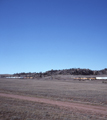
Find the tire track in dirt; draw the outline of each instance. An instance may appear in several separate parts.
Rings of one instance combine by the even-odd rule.
[[[25,96],[17,95],[12,94],[0,93],[0,96],[4,97],[17,99],[31,101],[36,102],[49,104],[54,105],[58,105],[56,106],[63,107],[73,109],[80,110],[78,111],[90,112],[94,114],[101,114],[106,116],[107,114],[107,107],[101,106],[97,106],[89,105],[78,103],[65,102],[52,100],[48,99],[40,98]]]

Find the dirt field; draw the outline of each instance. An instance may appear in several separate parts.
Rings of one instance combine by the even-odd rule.
[[[58,76],[56,80],[55,76],[53,79],[47,78],[39,80],[27,79],[0,79],[0,93],[5,93],[21,95],[29,96],[34,97],[45,98],[51,100],[63,101],[73,103],[82,103],[95,106],[107,107],[107,84],[102,83],[102,81],[75,81],[71,79],[66,79],[66,77],[65,76],[63,80],[59,80]],[[0,103],[2,107],[2,110],[0,107],[0,120],[10,120],[15,120],[14,116],[20,116],[17,119],[23,120],[23,118],[27,120],[27,119],[31,120],[30,118],[39,120],[42,119],[50,119],[55,120],[59,119],[64,120],[95,120],[97,119],[102,120],[106,120],[107,116],[102,115],[98,114],[92,114],[91,112],[85,113],[80,110],[64,108],[59,107],[55,105],[36,103],[20,100],[18,100],[10,98],[0,97]],[[49,115],[48,116],[44,108],[44,107],[46,108]],[[21,113],[20,109],[23,109],[23,114],[21,117],[22,111]],[[25,109],[25,108],[27,108],[27,114]],[[23,106],[21,108],[21,106],[23,102]],[[4,115],[5,119],[2,119]],[[10,116],[9,119],[8,119],[8,115]],[[32,116],[35,114],[37,116]],[[53,114],[55,116],[52,118]],[[36,110],[33,108],[37,108]],[[29,107],[32,106],[32,108]],[[43,109],[41,109],[39,108],[43,108]],[[29,110],[32,109],[32,111]],[[41,116],[41,118],[38,117]],[[19,105],[16,104],[21,104]],[[17,109],[14,108],[16,107]],[[59,111],[57,112],[54,111]]]

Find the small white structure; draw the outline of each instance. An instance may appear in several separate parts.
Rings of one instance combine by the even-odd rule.
[[[18,78],[16,79],[22,79],[24,77],[5,77],[8,78],[16,78],[14,79]]]
[[[107,79],[107,77],[96,77],[96,79]]]

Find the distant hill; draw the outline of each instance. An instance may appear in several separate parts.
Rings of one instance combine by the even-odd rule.
[[[12,76],[23,77],[28,77],[39,78],[47,76],[58,75],[107,75],[107,68],[100,70],[95,70],[85,69],[75,68],[71,68],[73,69],[69,69],[57,70],[51,70],[41,73],[43,72],[35,73],[37,72],[33,73],[29,72],[30,73],[23,73],[25,72],[21,73],[16,73],[12,75],[10,74],[0,74],[0,77]]]
[[[106,74],[107,76],[107,68],[100,70],[96,70],[84,69],[76,68],[78,69],[73,68],[72,69],[68,69],[58,70],[51,70],[41,73],[43,72],[37,73],[17,73],[13,75],[16,76],[30,76],[35,78],[36,77],[40,77],[44,76],[45,78],[45,76],[58,75],[101,75]]]

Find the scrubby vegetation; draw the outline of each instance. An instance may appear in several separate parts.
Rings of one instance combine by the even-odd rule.
[[[72,110],[65,108],[61,108],[57,106],[53,106],[51,105],[38,103],[25,101],[19,100],[8,98],[9,99],[1,97],[0,98],[0,120],[106,120],[107,118],[103,116],[98,115],[97,113],[97,115],[90,113],[92,114],[76,111],[78,110]]]
[[[23,77],[27,77],[38,78],[50,76],[55,75],[103,75],[103,74],[107,75],[107,68],[106,68],[102,70],[97,70],[83,69],[77,68],[79,69],[75,68],[71,68],[73,69],[69,69],[57,70],[51,70],[41,73],[43,72],[35,73],[37,72],[31,73],[32,72],[27,73],[23,72],[24,73],[16,73],[12,75],[0,75],[2,78],[8,76],[12,76]]]

